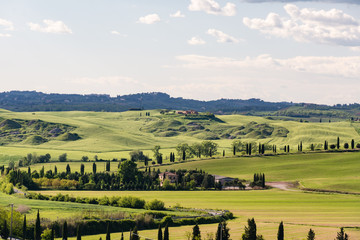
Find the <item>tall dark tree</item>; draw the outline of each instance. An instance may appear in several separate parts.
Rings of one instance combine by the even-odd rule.
[[[284,228],[282,220],[281,223],[280,222],[277,235],[277,239],[280,240],[284,240]]]
[[[110,161],[107,161],[106,164],[106,171],[109,172],[110,172],[110,168],[111,166]]]
[[[169,231],[168,224],[166,224],[164,231],[164,236],[163,240],[169,240]]]
[[[248,219],[248,226],[245,226],[245,231],[243,235],[242,236],[242,240],[256,240],[257,238],[256,231],[257,233],[256,224],[254,218],[250,219]]]
[[[82,238],[81,234],[80,223],[77,227],[77,240],[81,240],[81,236]]]
[[[41,240],[41,229],[40,218],[39,211],[38,209],[36,221],[35,223],[34,234],[34,240]]]
[[[63,225],[62,232],[62,240],[67,240],[68,238],[68,232],[67,225],[67,221],[65,220]]]
[[[24,215],[23,226],[23,230],[22,228],[23,232],[23,239],[25,240],[26,239],[27,225],[26,219],[26,215]]]
[[[7,239],[9,236],[9,230],[7,225],[7,221],[5,220],[4,219],[3,226],[1,228],[1,236],[3,239]]]
[[[108,221],[107,225],[106,238],[106,240],[111,240],[110,233],[110,224]]]
[[[71,169],[69,164],[67,164],[66,169],[66,174],[70,174],[71,173]]]
[[[337,143],[336,146],[338,150],[340,147],[340,139],[341,138],[337,137]]]
[[[230,238],[230,232],[229,234],[230,229],[227,227],[227,223],[226,222],[222,222],[218,224],[218,228],[216,233],[215,240],[229,240]]]
[[[184,149],[182,156],[182,160],[185,161],[186,159],[186,151]]]
[[[351,149],[354,149],[355,147],[355,142],[353,138],[351,141]]]
[[[82,164],[81,163],[80,170],[81,175],[84,175],[85,171],[84,173],[85,167],[85,166],[86,165]]]
[[[140,238],[138,234],[137,226],[135,226],[132,233],[131,238],[130,240],[140,240]]]
[[[58,174],[57,173],[57,167],[55,165],[54,171],[54,175]]]
[[[223,157],[225,157],[225,150],[223,150]]]
[[[201,234],[200,229],[197,223],[193,228],[192,239],[193,240],[201,240]]]
[[[349,238],[347,234],[345,233],[343,228],[340,228],[340,232],[337,233],[337,238],[336,236],[335,240],[348,240]]]
[[[96,163],[93,163],[93,173],[95,176],[97,169]]]
[[[122,231],[121,238],[120,240],[124,240],[124,235]]]
[[[315,240],[315,232],[311,229],[310,229],[307,236],[307,240]]]
[[[163,240],[162,233],[161,225],[159,223],[158,232],[158,238],[156,239],[160,240]]]
[[[233,146],[233,155],[236,155],[236,146]]]
[[[51,230],[51,240],[54,240],[55,238],[55,232],[53,227]]]

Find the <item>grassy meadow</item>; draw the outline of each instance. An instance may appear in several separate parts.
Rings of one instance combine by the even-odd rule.
[[[351,123],[347,121],[337,122],[322,122],[322,123],[275,120],[259,117],[236,115],[222,115],[216,116],[220,121],[200,120],[205,129],[203,132],[195,131],[194,134],[178,131],[176,136],[170,137],[163,137],[144,130],[162,121],[169,121],[170,124],[175,121],[180,124],[190,122],[182,116],[174,115],[163,115],[157,110],[152,110],[150,118],[145,116],[145,111],[133,111],[117,113],[97,112],[20,112],[0,111],[0,118],[5,119],[15,119],[34,120],[39,119],[46,122],[64,124],[76,127],[75,131],[82,139],[75,141],[63,141],[56,139],[37,145],[31,145],[25,142],[11,143],[0,146],[0,162],[7,162],[12,160],[12,156],[24,156],[28,153],[34,153],[41,154],[50,153],[53,159],[57,159],[59,155],[66,152],[69,159],[78,160],[85,155],[92,159],[96,155],[100,158],[107,159],[118,158],[129,158],[129,151],[136,149],[142,150],[152,158],[152,149],[156,144],[161,146],[161,152],[167,156],[180,143],[186,143],[190,144],[203,141],[207,134],[219,134],[230,130],[249,126],[256,121],[262,131],[266,128],[281,128],[289,131],[286,137],[275,135],[264,136],[255,130],[244,136],[241,141],[252,141],[278,145],[278,150],[284,145],[290,145],[292,151],[297,150],[297,146],[302,140],[304,150],[308,148],[311,143],[322,144],[326,139],[331,144],[335,143],[339,135],[342,146],[344,142],[349,142],[354,138],[356,142],[360,142],[360,137],[357,131],[359,123]],[[226,150],[227,155],[231,155],[231,144],[233,139],[222,138],[214,141],[218,143],[220,152]]]
[[[39,145],[31,145],[24,141],[0,146],[0,165],[16,160],[30,153],[42,154],[49,153],[55,161],[60,154],[67,153],[70,162],[61,163],[57,162],[32,165],[31,170],[39,170],[44,166],[46,171],[57,166],[58,171],[64,171],[67,164],[71,165],[71,171],[80,171],[81,156],[88,156],[92,161],[95,155],[102,159],[129,158],[129,152],[133,150],[143,150],[146,155],[153,156],[151,149],[156,145],[162,146],[160,152],[164,154],[164,163],[170,162],[166,157],[180,143],[197,143],[203,141],[207,134],[219,136],[223,133],[233,134],[235,130],[243,133],[241,141],[274,144],[278,146],[278,152],[283,152],[279,149],[285,145],[290,145],[292,153],[274,156],[233,157],[231,146],[233,140],[225,137],[213,141],[219,144],[219,152],[226,151],[225,158],[218,156],[211,159],[198,159],[161,166],[160,171],[175,169],[201,169],[214,174],[250,180],[255,172],[265,173],[267,181],[299,182],[301,187],[350,192],[348,194],[304,192],[298,189],[284,191],[277,189],[250,191],[92,191],[39,191],[44,194],[66,193],[74,196],[91,197],[132,195],[148,200],[160,199],[168,206],[179,205],[194,208],[227,209],[234,213],[237,218],[229,222],[230,231],[232,239],[240,239],[247,219],[254,217],[258,226],[258,232],[264,235],[265,239],[275,239],[279,222],[284,220],[286,239],[305,239],[309,228],[315,229],[318,239],[334,239],[339,227],[346,227],[346,231],[352,239],[360,239],[360,196],[352,193],[360,193],[360,152],[325,152],[297,154],[297,145],[302,141],[304,150],[308,149],[311,143],[322,144],[326,140],[333,145],[340,136],[341,145],[354,139],[356,143],[360,142],[359,130],[360,124],[347,121],[331,122],[307,122],[276,120],[259,117],[236,115],[217,116],[218,121],[202,120],[203,132],[195,132],[180,131],[171,137],[164,137],[169,133],[162,122],[167,126],[176,123],[176,129],[189,125],[189,121],[180,116],[162,115],[156,110],[150,111],[151,117],[145,117],[145,111],[135,111],[118,113],[96,112],[26,112],[18,113],[1,110],[0,115],[1,119],[23,119],[28,120],[39,119],[46,122],[58,123],[72,126],[82,139],[75,141],[63,141],[55,139]],[[40,209],[43,217],[53,219],[81,214],[89,210],[97,212],[120,212],[120,208],[105,206],[32,200],[0,193],[0,206],[7,206],[12,202],[17,207],[21,205],[30,207],[30,219],[35,216],[36,209]],[[171,239],[185,239],[184,233],[191,230],[190,226],[170,228]],[[216,232],[216,224],[201,225],[202,237],[208,232]],[[288,131],[286,137],[274,134],[263,135],[264,130],[270,129],[284,132]],[[143,236],[155,238],[157,230],[140,231]],[[85,162],[85,172],[92,172],[92,162]],[[97,240],[101,237],[105,239],[104,235],[86,236],[84,239]],[[104,162],[97,162],[97,172],[104,171]],[[119,162],[111,162],[111,170],[115,171]],[[155,125],[164,128],[159,132],[152,132]],[[126,212],[140,212],[144,210],[121,209]],[[250,128],[260,125],[261,131]],[[112,237],[119,238],[118,232]]]
[[[232,211],[237,218],[229,222],[229,225],[233,239],[239,239],[243,231],[247,219],[254,217],[258,225],[259,233],[264,234],[265,239],[275,239],[279,221],[284,221],[287,235],[286,239],[304,239],[309,228],[315,229],[317,235],[317,239],[333,239],[340,226],[349,227],[345,230],[349,232],[352,239],[356,239],[360,237],[359,223],[360,215],[360,195],[306,193],[299,191],[284,191],[276,189],[271,190],[257,191],[193,191],[189,192],[179,191],[130,191],[123,192],[111,191],[105,192],[83,191],[68,191],[67,193],[74,196],[86,196],[93,197],[101,195],[114,196],[122,196],[129,195],[141,197],[147,200],[155,198],[165,201],[166,206],[172,206],[179,204],[184,207],[225,209]],[[169,232],[173,232],[173,239],[185,239],[184,234],[191,227],[182,227],[178,228],[171,228]],[[202,225],[201,229],[216,232],[216,225]],[[148,237],[155,237],[157,231],[154,230],[150,231],[143,231],[143,234]],[[43,191],[42,194],[57,194],[59,191]],[[88,239],[96,239],[89,237]]]

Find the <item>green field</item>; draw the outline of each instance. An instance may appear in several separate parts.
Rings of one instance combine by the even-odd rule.
[[[359,123],[351,123],[347,121],[330,123],[309,123],[292,121],[272,120],[260,117],[236,115],[223,115],[215,116],[220,120],[189,120],[177,115],[166,116],[162,115],[156,110],[151,110],[151,117],[145,117],[145,111],[140,118],[140,112],[134,111],[118,113],[98,112],[38,112],[34,113],[1,111],[0,118],[5,119],[41,120],[45,122],[68,125],[75,128],[74,132],[80,135],[81,139],[76,141],[62,141],[57,138],[39,145],[32,145],[25,141],[7,144],[0,147],[1,154],[0,161],[5,162],[10,160],[12,156],[24,156],[28,153],[34,153],[41,154],[50,153],[53,159],[57,159],[58,155],[67,152],[69,159],[78,160],[86,154],[91,160],[96,154],[100,158],[106,159],[119,158],[129,158],[128,152],[135,149],[144,150],[145,153],[152,157],[151,149],[156,145],[160,145],[163,153],[167,156],[179,143],[189,143],[200,142],[209,135],[223,136],[222,133],[228,133],[241,138],[242,141],[253,141],[278,145],[278,149],[284,145],[290,145],[292,151],[297,150],[297,146],[302,140],[305,151],[312,142],[321,144],[327,139],[331,145],[339,135],[342,146],[344,142],[349,142],[354,138],[356,142],[360,142],[360,138],[357,131]],[[175,121],[188,128],[187,132],[178,131],[178,135],[171,137],[162,137],[157,133],[147,131],[155,126],[164,127],[160,122],[170,123]],[[231,144],[233,140],[222,137],[214,142],[218,142],[220,151],[226,150],[227,155],[231,155]],[[206,129],[202,131],[190,131],[187,123],[201,124]],[[281,137],[274,133],[270,135],[269,129],[276,131],[280,129],[285,129],[289,131],[286,137]]]
[[[111,191],[107,192],[75,191],[66,192],[71,195],[76,196],[97,196],[100,194],[110,196],[116,196],[131,195],[140,197],[146,200],[156,198],[163,200],[167,206],[172,206],[178,203],[185,207],[228,209],[234,213],[237,219],[230,221],[230,226],[233,239],[239,239],[247,219],[254,217],[258,225],[259,232],[264,235],[265,239],[274,239],[276,235],[278,223],[283,220],[286,227],[287,239],[304,239],[309,228],[313,228],[318,235],[316,239],[333,239],[339,226],[349,227],[345,230],[350,233],[352,239],[358,239],[360,236],[360,195],[329,194],[307,193],[292,191],[275,190],[255,191],[194,191],[190,192],[176,191],[162,191],[158,192],[150,191],[143,191],[121,192]],[[174,239],[184,239],[184,229],[189,229],[189,227],[182,227],[180,228],[174,228]],[[200,227],[216,232],[216,225],[206,225]],[[155,237],[156,231],[145,231],[146,236],[151,237]],[[51,194],[57,194],[57,191],[45,191],[42,193]]]

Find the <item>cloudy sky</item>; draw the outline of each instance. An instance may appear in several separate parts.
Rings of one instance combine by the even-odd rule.
[[[286,0],[123,0],[1,0],[0,5],[0,91],[19,90],[32,90],[63,93],[105,93],[114,96],[132,93],[160,91],[168,93],[172,96],[205,100],[224,98],[259,98],[270,101],[314,102],[327,104],[360,102],[360,0],[306,0],[302,1]]]

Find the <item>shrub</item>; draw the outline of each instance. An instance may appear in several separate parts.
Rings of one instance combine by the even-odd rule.
[[[127,197],[122,197],[118,202],[118,206],[128,208],[136,208],[140,209],[144,208],[145,204],[145,200],[143,200],[139,198],[130,196],[125,196]]]
[[[335,149],[336,147],[336,145],[335,144],[331,144],[330,147],[330,149]]]
[[[165,206],[164,202],[156,199],[152,200],[146,203],[145,208],[145,209],[150,210],[163,210],[165,209],[164,204]]]

